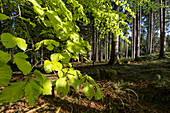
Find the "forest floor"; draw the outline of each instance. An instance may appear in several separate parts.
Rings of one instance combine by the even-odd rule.
[[[37,102],[35,106],[28,106],[28,102],[25,101],[24,98],[14,103],[0,104],[0,113],[24,113],[22,112],[33,113],[35,112],[40,113],[93,113],[91,112],[102,113],[169,113],[170,103],[170,54],[168,54],[168,57],[164,59],[157,59],[158,56],[148,56],[142,57],[141,61],[137,62],[133,61],[122,60],[123,63],[119,65],[114,65],[112,66],[105,63],[95,63],[94,66],[88,63],[81,64],[77,63],[73,64],[75,68],[81,70],[82,73],[92,76],[102,89],[103,93],[103,99],[98,101],[93,98],[92,100],[88,100],[82,92],[82,91],[75,92],[74,90],[71,90],[67,96],[61,99],[59,95],[55,95],[55,97],[49,96],[41,96]],[[15,81],[19,81],[23,80],[23,76],[15,75],[10,82]],[[56,78],[52,75],[48,75],[52,79]]]

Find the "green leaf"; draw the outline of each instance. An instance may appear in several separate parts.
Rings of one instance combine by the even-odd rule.
[[[17,102],[16,101],[24,96],[24,90],[25,82],[17,82],[13,83],[9,86],[2,90],[1,94],[0,95],[0,103]]]
[[[51,73],[52,71],[52,64],[49,60],[45,60],[44,65],[44,69],[46,73]]]
[[[42,89],[36,82],[32,77],[29,81],[29,83],[28,81],[25,87],[25,99],[28,100],[28,105],[33,106],[35,105],[35,101],[38,100],[39,97],[42,92]]]
[[[36,46],[35,52],[36,51],[42,46],[44,42],[42,41],[37,43],[36,43],[35,47]]]
[[[56,40],[51,40],[52,44],[57,47],[59,46],[59,42],[54,41]]]
[[[86,79],[92,84],[96,86],[98,86],[92,77],[88,76],[86,76]]]
[[[8,33],[4,33],[2,34],[1,35],[1,40],[3,45],[7,48],[11,48],[15,47],[17,43],[16,44],[15,36],[11,35],[13,34]]]
[[[61,71],[62,67],[62,64],[61,63],[56,61],[52,61],[51,64],[52,62],[52,70],[59,71]]]
[[[64,54],[64,52],[62,53],[61,54],[63,58],[62,59],[62,63],[64,64],[69,63],[69,62],[71,58],[68,53],[65,52]]]
[[[51,44],[49,44],[46,48],[50,51],[52,51],[54,48],[55,47]]]
[[[61,28],[63,24],[62,25],[62,21],[56,12],[52,11],[47,11],[46,13],[48,17],[51,21],[53,23],[57,25],[57,24],[60,25]],[[53,26],[54,26],[54,25],[53,24]]]
[[[59,46],[59,42],[58,42],[54,40],[44,40],[36,44],[36,49],[34,50],[38,50],[43,44],[43,42],[45,46],[46,45],[48,46],[46,48],[50,51],[52,51],[54,48],[54,46],[57,47]]]
[[[81,52],[79,51],[83,48],[80,44],[79,45],[77,41],[77,44],[75,41],[74,43],[69,41],[68,40],[67,48],[70,52],[74,53],[77,52]]]
[[[78,77],[68,74],[68,77],[74,89],[77,91],[79,88],[80,83]]]
[[[101,89],[102,88],[97,87],[97,91],[96,94],[94,94],[96,100],[99,100],[103,98],[103,93]]]
[[[57,94],[60,94],[61,92],[61,97],[63,97],[67,95],[70,89],[69,83],[67,79],[66,78],[66,77],[62,78],[59,78],[56,82],[56,86]]]
[[[8,84],[12,76],[12,72],[11,67],[6,64],[2,64],[1,60],[0,63],[1,64],[0,67],[0,87],[3,86],[8,86]]]
[[[37,7],[41,8],[41,7],[37,1],[35,0],[27,0],[33,3],[33,5],[37,6]]]
[[[86,83],[85,83],[83,88],[83,92],[89,100],[91,100],[94,94],[94,90],[93,85],[91,85],[87,80]]]
[[[75,68],[69,68],[69,69],[68,73],[73,75],[77,76],[77,74],[76,70],[73,69]]]
[[[64,77],[64,73],[62,71],[58,71],[58,75],[60,79],[61,78]]]
[[[16,38],[16,42],[18,47],[24,51],[27,49],[27,45],[25,40],[21,38]]]
[[[31,65],[27,60],[26,62],[26,58],[28,58],[28,56],[26,54],[19,52],[18,53],[14,55],[14,64],[15,62],[17,66],[23,73],[25,75],[29,74],[31,71],[32,70]]]
[[[37,77],[35,78],[39,80],[41,85],[43,85],[43,76],[44,76],[41,72],[36,69],[34,71],[34,76]]]
[[[49,78],[48,78],[44,76],[43,77],[43,95],[51,95],[52,93],[52,84]]]
[[[51,95],[52,93],[52,85],[50,79],[43,75],[40,71],[36,70],[34,72],[34,76],[40,81],[40,85],[43,87],[42,92],[43,90],[43,95]]]
[[[1,50],[0,51],[0,62],[2,62],[6,63],[10,61],[11,57],[11,55]]]
[[[0,21],[3,20],[9,19],[9,16],[7,16],[4,14],[0,13]]]
[[[57,61],[62,60],[60,58],[60,54],[59,53],[55,53],[51,55],[50,58],[52,61]]]

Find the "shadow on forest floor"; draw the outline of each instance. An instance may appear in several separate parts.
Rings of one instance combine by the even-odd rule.
[[[55,95],[55,97],[49,96],[41,96],[35,107],[29,106],[27,102],[23,99],[15,103],[4,104],[0,104],[0,112],[28,112],[26,111],[33,112],[42,112],[46,113],[47,112],[51,113],[59,111],[60,113],[65,112],[79,113],[83,112],[85,113],[98,112],[123,113],[121,112],[132,113],[168,113],[170,105],[169,98],[170,100],[170,86],[169,88],[170,82],[170,57],[162,60],[157,60],[153,59],[149,61],[145,60],[140,62],[130,62],[126,64],[116,65],[111,66],[104,63],[97,63],[93,66],[88,64],[84,64],[80,66],[75,64],[75,68],[81,70],[82,73],[87,74],[91,76],[95,79],[96,83],[103,89],[103,100],[96,101],[93,97],[92,100],[87,100],[81,90],[77,92],[73,91],[72,88],[68,95],[65,98],[61,99],[59,95]],[[22,80],[23,76],[18,76],[13,77],[13,81]]]

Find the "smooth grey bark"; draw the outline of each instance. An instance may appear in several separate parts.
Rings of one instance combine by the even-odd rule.
[[[148,40],[147,38],[148,43],[147,41],[148,48],[147,46],[148,50],[147,49],[149,55],[150,54],[152,53],[152,46],[153,40],[152,42],[153,38],[153,34],[152,36],[153,32],[153,12],[151,8],[149,15],[148,13],[148,38],[147,36]]]
[[[136,18],[133,18],[132,16],[132,44],[131,42],[132,48],[132,58],[135,58],[135,52],[136,44],[135,46],[136,42]]]
[[[126,50],[125,51],[125,58],[128,58],[128,42],[126,41],[124,41]],[[128,34],[126,34],[126,37],[128,37]]]
[[[119,44],[118,49],[119,53],[119,57],[120,59],[122,55],[121,48],[121,37],[119,35]]]
[[[151,8],[150,13],[150,47],[149,54],[153,53],[152,52],[152,48],[153,40],[153,12]]]
[[[136,18],[136,31],[137,29],[136,37],[136,49],[135,58],[137,61],[140,56],[140,40],[141,36],[140,32],[141,22],[141,7],[140,5],[138,11],[137,9]]]
[[[148,13],[147,25],[148,23],[147,31],[147,54],[149,54],[150,44],[150,14]]]
[[[160,49],[159,58],[164,58],[165,57],[165,53],[166,49],[165,51],[166,47],[166,38],[165,34],[166,30],[166,12],[167,0],[161,0],[159,1],[161,5],[162,2],[164,2],[165,8],[160,8]]]
[[[108,46],[108,60],[110,60],[110,47],[111,35],[111,30],[109,33]]]
[[[100,39],[99,44],[100,45],[99,52],[100,54],[99,59],[100,57],[99,61],[102,62],[103,60],[103,39]]]
[[[89,59],[90,62],[92,58],[92,49],[91,47],[91,50],[88,51]],[[90,44],[91,46],[92,47],[92,42],[90,39]]]
[[[105,38],[105,61],[108,61],[108,40],[109,36],[108,31]]]
[[[99,41],[98,30],[96,28],[96,62],[100,61],[99,60]]]
[[[128,58],[128,42],[126,42],[126,55],[125,53],[126,56],[124,57]]]
[[[111,60],[110,58],[109,64],[114,64],[118,63],[119,57],[119,50],[118,52],[119,48],[118,50],[119,46],[119,38],[114,32],[112,35],[112,40],[111,53]]]
[[[92,49],[93,55],[92,53],[93,66],[95,62],[95,57],[96,53],[95,55],[96,51],[96,30],[94,24],[94,20],[93,18],[92,31],[92,35],[93,33],[92,38]]]
[[[119,37],[116,33],[112,31],[113,32],[112,35],[112,43],[111,52],[111,56],[110,60],[108,64],[112,65],[113,64],[117,64],[115,63],[119,64]],[[114,6],[114,10],[117,10],[115,11],[119,12],[119,8],[115,3]]]

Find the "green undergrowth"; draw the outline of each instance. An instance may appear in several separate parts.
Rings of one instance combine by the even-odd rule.
[[[84,72],[92,76],[95,80],[104,81],[108,81],[113,85],[108,88],[113,88],[112,93],[106,95],[112,100],[109,100],[109,106],[111,110],[116,110],[113,112],[120,112],[124,111],[129,112],[154,112],[167,113],[170,104],[169,99],[170,101],[170,95],[169,97],[170,91],[170,67],[170,58],[168,57],[164,59],[158,59],[158,54],[153,54],[145,57],[147,58],[145,59],[144,60],[142,56],[141,59],[143,60],[139,62],[135,62],[135,61],[131,59],[127,59],[128,63],[124,63],[120,65],[112,65],[114,66],[106,65],[102,66],[102,65],[79,68]],[[129,94],[127,92],[125,89],[127,89],[131,90],[131,93]],[[128,102],[129,97],[133,104],[129,104],[129,100]],[[116,95],[119,98],[110,98]],[[131,98],[127,95],[132,95],[133,98]],[[114,85],[116,85],[117,89],[114,88]],[[166,56],[170,56],[169,52]],[[136,97],[134,96],[138,97],[138,102]],[[104,87],[103,90],[105,91]],[[122,59],[121,62],[123,61]]]

